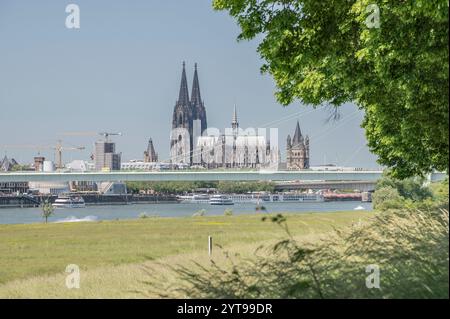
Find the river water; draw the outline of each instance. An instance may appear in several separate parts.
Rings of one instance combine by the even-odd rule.
[[[255,203],[237,203],[231,206],[213,206],[206,203],[174,203],[172,204],[144,204],[122,205],[94,206],[88,206],[84,208],[66,209],[55,209],[53,216],[49,217],[49,222],[86,221],[128,219],[136,219],[143,213],[150,217],[152,216],[165,217],[186,217],[191,216],[200,210],[205,210],[205,216],[216,215],[223,215],[226,209],[231,209],[234,215],[255,213]],[[365,210],[372,210],[372,203],[363,203],[356,201],[349,201],[347,202],[321,202],[315,203],[269,202],[265,202],[264,205],[269,213],[296,213],[346,211],[352,210],[361,205]],[[33,223],[42,222],[41,208],[7,208],[5,209],[0,209],[0,224],[12,224]]]

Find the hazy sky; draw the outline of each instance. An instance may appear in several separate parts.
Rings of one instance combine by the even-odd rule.
[[[212,11],[210,0],[151,0],[141,1],[109,0],[35,1],[0,0],[0,156],[7,155],[27,164],[38,151],[25,145],[54,145],[60,137],[66,145],[86,145],[86,151],[70,151],[63,154],[65,161],[78,158],[87,159],[92,152],[93,143],[99,136],[67,135],[67,132],[90,132],[115,131],[122,132],[123,136],[114,138],[124,160],[141,158],[148,139],[152,137],[161,160],[169,158],[169,137],[173,107],[178,96],[182,61],[186,61],[189,89],[191,89],[194,63],[198,63],[201,91],[207,112],[208,126],[222,129],[230,126],[234,102],[237,103],[240,127],[279,127],[279,143],[284,158],[287,133],[292,135],[298,118],[304,134],[311,135],[311,165],[331,162],[341,165],[373,168],[378,166],[366,146],[364,132],[360,126],[363,115],[353,104],[342,107],[340,121],[326,122],[329,113],[324,109],[315,110],[298,102],[286,108],[279,105],[273,95],[275,88],[271,78],[258,72],[262,62],[256,52],[257,42],[235,42],[239,31],[234,20],[225,13]],[[71,3],[79,5],[81,12],[81,29],[67,29],[65,7]],[[54,154],[51,149],[44,149],[40,152],[53,160]]]

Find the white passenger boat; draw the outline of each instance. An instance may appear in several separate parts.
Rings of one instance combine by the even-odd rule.
[[[234,204],[233,200],[229,197],[225,195],[214,195],[210,198],[209,203],[212,205],[234,205]]]
[[[178,198],[181,202],[186,203],[209,203],[210,199],[210,196],[207,194],[195,194],[191,195],[188,195],[178,196]]]
[[[66,195],[60,195],[55,201],[52,205],[53,207],[58,208],[81,208],[85,207],[85,203],[84,199],[80,196]]]

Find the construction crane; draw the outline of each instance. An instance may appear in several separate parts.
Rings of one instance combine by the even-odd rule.
[[[118,132],[119,133],[105,132],[102,132],[98,133],[99,135],[104,136],[106,142],[110,141],[108,140],[109,136],[122,136],[122,133]]]
[[[40,145],[29,144],[19,145],[2,145],[1,147],[6,149],[10,148],[27,149],[25,148],[37,149],[39,154],[41,150],[47,149],[51,149],[55,151],[55,160],[57,168],[63,168],[62,157],[62,151],[71,150],[83,150],[86,148],[83,146],[77,146],[67,147],[62,145],[62,141],[58,140],[56,145],[54,146]]]
[[[122,133],[120,132],[102,132],[84,131],[72,131],[70,132],[65,132],[61,133],[61,135],[70,136],[93,136],[100,135],[104,137],[105,139],[105,141],[109,141],[109,136],[122,136]]]
[[[59,139],[56,145],[53,149],[55,150],[55,160],[57,164],[57,168],[63,168],[62,157],[62,151],[65,150],[84,150],[85,148],[84,146],[80,146],[66,147],[62,146],[62,141],[60,140]]]

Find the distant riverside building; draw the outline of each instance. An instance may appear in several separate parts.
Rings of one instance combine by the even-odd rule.
[[[74,160],[71,162],[66,164],[66,169],[72,172],[82,172],[95,170],[95,164],[91,162],[89,162],[82,160]]]
[[[247,132],[240,129],[237,114],[237,110],[235,105],[233,113],[231,125],[231,130],[218,136],[202,136],[198,137],[193,156],[194,164],[210,168],[255,168],[268,167],[274,164],[278,165],[279,159],[279,151],[277,145],[271,146],[269,141],[266,141],[266,136],[258,135],[256,131]]]
[[[96,141],[94,148],[94,156],[95,170],[120,170],[121,164],[121,154],[115,153],[115,143],[106,141]]]
[[[195,66],[191,97],[189,97],[184,61],[183,63],[179,96],[173,111],[170,150],[171,163],[175,163],[180,166],[184,165],[199,166],[211,168],[223,167],[228,168],[255,168],[277,164],[279,159],[279,151],[277,145],[271,146],[264,136],[259,135],[255,132],[251,132],[240,130],[235,107],[233,115],[230,132],[223,134],[207,135],[207,124],[206,109],[201,97],[197,66]]]
[[[70,187],[68,182],[49,182],[44,181],[40,182],[29,182],[29,189],[32,191],[37,192],[40,194],[48,194],[57,195],[63,193],[67,193],[70,191]]]
[[[71,191],[82,192],[95,192],[98,190],[97,183],[92,181],[74,181],[70,183],[70,189]]]
[[[121,163],[121,170],[139,170],[150,171],[154,170],[158,171],[163,170],[168,170],[170,169],[172,170],[185,169],[189,167],[185,164],[168,163],[158,162],[145,162],[141,160],[129,160],[131,161]]]
[[[147,150],[145,151],[144,152],[144,162],[149,163],[158,162],[158,155],[155,151],[152,139],[150,138],[148,142]]]
[[[34,157],[34,167],[35,171],[43,171],[44,167],[43,166],[45,159],[46,158],[41,156],[38,156]]]
[[[6,171],[4,172],[10,171],[12,170],[14,166],[18,165],[17,161],[14,159],[10,159],[6,156],[1,160],[0,161],[0,171]]]
[[[29,189],[29,183],[27,182],[0,182],[0,194],[4,194],[19,193],[27,193]]]
[[[304,139],[301,132],[298,120],[292,140],[290,135],[288,135],[287,140],[287,169],[293,169],[291,170],[300,169],[308,169],[310,166],[309,162],[310,156],[309,138],[307,134]]]

